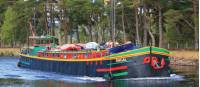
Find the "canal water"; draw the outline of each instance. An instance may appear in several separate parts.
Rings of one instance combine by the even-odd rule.
[[[167,78],[163,78],[159,77],[155,78],[139,78],[123,79],[111,81],[106,81],[102,78],[98,78],[84,77],[77,77],[59,74],[50,72],[46,72],[38,71],[34,70],[24,69],[17,67],[17,63],[19,60],[19,58],[11,57],[0,57],[0,87],[198,87],[199,85],[199,77],[198,66],[171,66],[172,69],[175,74],[172,74],[171,77]]]

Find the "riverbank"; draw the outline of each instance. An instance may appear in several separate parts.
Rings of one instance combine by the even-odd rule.
[[[20,53],[20,48],[0,48],[0,56],[18,56],[18,53]]]
[[[170,50],[171,53],[172,51],[172,56],[180,58],[189,59],[199,60],[199,51],[189,50]]]
[[[190,66],[198,66],[199,64],[199,51],[189,50],[172,50],[169,52],[172,52],[172,56],[170,60],[171,60],[171,64],[173,65],[177,65]]]

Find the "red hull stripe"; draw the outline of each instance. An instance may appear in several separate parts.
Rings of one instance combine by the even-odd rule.
[[[100,68],[95,70],[98,72],[108,72],[112,71],[125,70],[129,68],[126,66],[120,66],[118,67],[106,68]]]

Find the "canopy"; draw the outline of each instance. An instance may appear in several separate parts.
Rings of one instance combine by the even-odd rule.
[[[79,43],[75,45],[82,47],[81,48],[85,49],[85,45],[87,44]]]
[[[99,45],[100,44],[98,44],[95,42],[88,42],[87,44],[86,42],[85,48],[88,49],[97,49]]]
[[[81,50],[81,47],[74,44],[66,44],[64,45],[60,47],[59,47],[62,51],[71,50]]]

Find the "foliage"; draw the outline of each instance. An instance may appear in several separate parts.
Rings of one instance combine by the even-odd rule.
[[[29,23],[30,21],[37,36],[39,35],[53,34],[48,32],[57,32],[61,34],[61,39],[66,41],[66,43],[73,42],[85,42],[92,41],[103,42],[108,41],[111,37],[111,24],[110,26],[111,19],[110,15],[111,13],[110,2],[106,6],[103,0],[94,0],[95,2],[93,4],[92,0],[59,0],[59,2],[52,2],[55,0],[38,0],[40,1],[32,0],[27,0],[26,2],[23,0],[0,0],[0,32],[1,36],[0,40],[4,43],[25,43],[30,32],[30,27]],[[146,23],[148,28],[153,35],[158,45],[160,35],[159,28],[159,17],[158,13],[159,11],[158,7],[161,7],[163,27],[164,41],[166,43],[171,42],[169,43],[186,42],[190,42],[194,40],[195,36],[195,27],[198,27],[198,18],[194,14],[194,4],[191,2],[194,0],[158,0],[152,0],[117,0],[122,3],[116,5],[116,40],[123,40],[123,32],[122,17],[124,13],[125,31],[128,40],[136,42],[136,31],[135,27],[139,25],[139,32],[141,43],[144,43],[144,31],[145,31],[144,24]],[[54,22],[48,23],[50,22],[46,20],[56,20],[60,21],[60,25],[56,27]],[[149,45],[152,39],[151,39],[149,33],[147,36]],[[50,8],[52,4],[58,11],[55,11]],[[147,11],[145,17],[143,9],[146,6]],[[136,14],[138,17],[138,25],[136,25]],[[74,40],[67,40],[70,39],[66,36],[71,36],[70,38]],[[48,7],[48,11],[44,9]],[[51,14],[49,18],[47,14]],[[143,20],[146,18],[146,21]]]
[[[3,40],[4,39],[6,43],[10,43],[11,42],[13,37],[14,37],[13,34],[14,36],[14,32],[17,26],[15,22],[16,22],[16,17],[17,19],[16,14],[16,12],[11,8],[9,6],[5,13],[5,20],[3,25],[2,26],[1,36]]]

